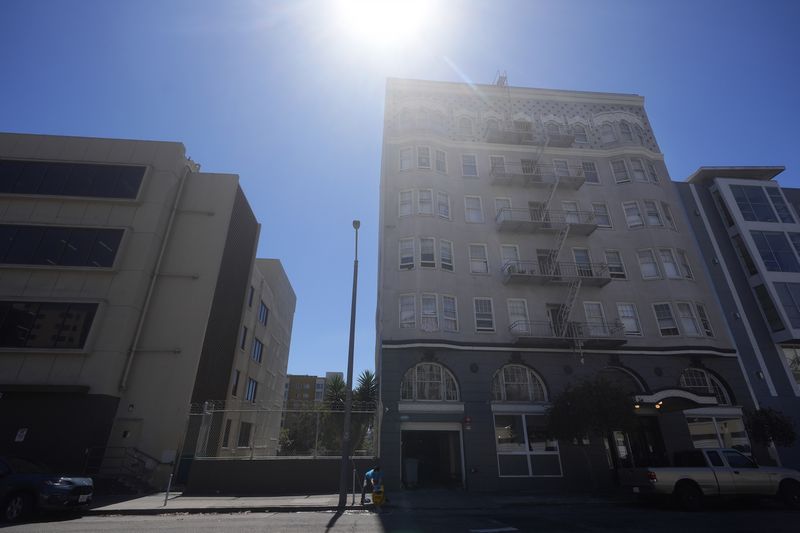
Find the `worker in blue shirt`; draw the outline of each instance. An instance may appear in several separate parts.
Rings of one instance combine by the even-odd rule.
[[[361,504],[365,505],[365,495],[368,487],[371,487],[371,492],[375,492],[380,490],[383,484],[383,474],[380,465],[378,464],[368,471],[365,474],[362,485],[361,500]]]

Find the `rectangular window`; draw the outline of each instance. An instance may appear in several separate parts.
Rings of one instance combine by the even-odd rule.
[[[230,437],[230,433],[232,420],[228,418],[225,422],[222,443],[222,448],[229,448]]]
[[[250,402],[255,403],[257,396],[258,382],[253,379],[248,377],[247,382],[245,399]]]
[[[399,326],[401,329],[408,328],[416,328],[416,306],[415,295],[411,294],[409,295],[401,295],[399,298],[399,305],[400,321]]]
[[[478,175],[476,156],[471,154],[464,154],[461,156],[462,164],[462,175],[466,177],[477,177]]]
[[[399,240],[399,268],[402,270],[410,270],[414,268],[415,264],[415,247],[414,243],[415,239],[411,238],[405,238]]]
[[[573,248],[573,257],[575,261],[578,276],[585,278],[590,278],[594,276],[593,272],[590,254],[588,249],[580,248]]]
[[[439,191],[437,194],[437,213],[440,218],[450,219],[450,199],[448,194],[444,192]]]
[[[123,229],[107,229],[54,226],[4,225],[0,226],[0,264],[59,266],[99,268],[112,268],[123,234]]]
[[[440,240],[440,261],[441,269],[452,272],[454,270],[453,255],[453,246],[452,242],[445,240]]]
[[[590,161],[583,161],[582,166],[583,174],[586,182],[595,184],[600,183],[598,171],[595,163]]]
[[[794,252],[789,244],[788,240],[783,232],[751,231],[751,235],[754,241],[765,266],[768,271],[791,272],[800,272],[800,265]]]
[[[411,170],[413,165],[413,148],[409,147],[405,147],[400,149],[399,156],[399,170],[404,171]]]
[[[677,311],[682,331],[685,335],[693,337],[702,336],[697,318],[695,314],[693,306],[689,303],[683,302],[676,303]]]
[[[146,170],[145,166],[126,166],[120,165],[10,160],[0,159],[0,194],[13,194],[105,198],[133,199],[137,197]]]
[[[504,272],[507,272],[509,267],[513,268],[515,271],[519,261],[519,251],[518,246],[514,245],[501,245],[501,265]]]
[[[617,308],[619,319],[623,326],[626,335],[633,336],[642,336],[642,331],[635,304],[631,303],[617,303]]]
[[[681,272],[684,278],[689,279],[694,279],[693,272],[689,261],[687,252],[685,250],[678,249],[677,254],[680,262]]]
[[[641,182],[647,182],[649,181],[645,171],[644,165],[641,159],[635,158],[630,159],[631,171],[634,181]]]
[[[422,189],[418,191],[418,213],[424,215],[434,215],[433,202],[433,191],[430,189]]]
[[[757,274],[757,269],[753,260],[745,245],[743,240],[740,235],[736,234],[731,237],[735,249],[747,273],[751,276]]]
[[[694,448],[733,448],[744,453],[751,453],[751,444],[741,417],[686,417],[686,421]],[[747,457],[734,451],[724,451],[722,452],[730,462],[732,454],[742,460],[743,465],[748,463],[750,467],[754,466]]]
[[[703,304],[697,303],[696,305],[697,313],[701,326],[705,336],[709,337],[713,337],[714,335],[710,320]]]
[[[645,212],[647,226],[655,226],[660,227],[664,225],[656,202],[651,200],[645,200],[643,201]]]
[[[410,190],[406,191],[401,191],[399,194],[398,216],[400,217],[411,216],[413,213],[413,191]]]
[[[245,349],[247,338],[248,328],[245,326],[243,326],[242,331],[240,342],[240,349],[243,350]]]
[[[420,325],[422,330],[428,332],[437,331],[439,328],[438,319],[437,298],[437,294],[427,294],[423,293],[421,297],[421,321]]]
[[[648,250],[641,250],[637,251],[640,268],[643,279],[656,279],[661,277],[659,269],[652,250],[646,249]]]
[[[774,286],[782,306],[792,328],[800,328],[800,283],[775,282]]]
[[[800,256],[800,233],[792,232],[788,232],[789,239],[796,253],[796,254]]]
[[[766,187],[767,194],[777,215],[781,222],[786,223],[794,223],[795,221],[788,206],[785,201],[779,188],[775,187]]]
[[[565,220],[567,223],[574,224],[580,223],[579,208],[578,203],[574,201],[562,201],[562,209],[564,212]]]
[[[511,208],[511,200],[508,198],[495,198],[495,207],[496,221],[500,222],[506,220],[511,220],[512,215]]]
[[[446,152],[441,150],[435,150],[435,171],[442,173],[447,173],[447,161]]]
[[[474,298],[475,323],[477,332],[492,332],[495,330],[494,325],[492,299],[490,298]]]
[[[423,169],[431,169],[431,161],[430,148],[421,146],[417,148],[417,164],[418,168]]]
[[[675,336],[679,335],[679,331],[672,313],[671,305],[668,303],[661,303],[657,304],[653,304],[653,307],[661,336]]]
[[[554,159],[553,164],[555,175],[559,177],[569,177],[570,173],[567,160]]]
[[[667,203],[661,201],[661,207],[668,225],[673,231],[677,231],[677,227],[670,207]]]
[[[255,288],[251,285],[249,290],[248,299],[248,307],[252,307],[254,296]]]
[[[264,326],[266,326],[268,321],[269,310],[265,303],[261,300],[258,313],[258,322]]]
[[[609,335],[609,330],[605,320],[603,308],[601,302],[584,302],[584,310],[589,333],[592,337],[603,337]]]
[[[504,176],[506,173],[505,160],[505,156],[496,156],[492,155],[490,158],[490,168],[492,176]]]
[[[620,183],[629,182],[630,180],[625,160],[621,159],[613,160],[612,159],[611,164],[612,170],[614,177],[616,183]]]
[[[775,306],[765,286],[763,285],[756,285],[753,289],[766,320],[772,332],[784,331],[785,327]]]
[[[765,193],[763,187],[757,186],[730,185],[730,189],[743,217],[746,221],[777,222],[777,218]]]
[[[508,299],[507,302],[510,330],[519,334],[530,334],[531,325],[529,319],[527,304],[526,300],[522,299]]]
[[[612,279],[627,279],[626,271],[619,251],[615,250],[605,250],[605,256],[608,267],[609,274]]]
[[[264,345],[260,340],[254,337],[253,342],[251,349],[251,357],[255,362],[260,363],[262,362],[263,353],[263,349]]]
[[[800,347],[794,346],[782,346],[782,352],[788,367],[791,372],[796,384],[800,386]]]
[[[604,203],[592,203],[592,208],[593,210],[595,223],[600,227],[607,228],[611,228],[612,226],[611,218],[608,209],[607,205]]]
[[[673,250],[668,248],[666,249],[659,249],[658,252],[663,268],[666,277],[670,279],[682,279],[683,277],[676,262]]]
[[[458,332],[458,322],[456,298],[452,296],[442,296],[441,299],[442,307],[443,329],[444,331],[453,332]]]
[[[238,394],[238,386],[240,379],[240,371],[237,369],[235,369],[232,378],[232,387],[231,392],[232,396],[236,397]]]
[[[482,206],[482,201],[481,197],[473,196],[465,196],[465,220],[469,223],[483,223],[484,221]]]
[[[647,166],[649,179],[654,183],[658,183],[659,181],[659,176],[655,166],[652,161],[647,161]]]
[[[495,414],[494,418],[495,434],[499,477],[562,477],[562,472],[558,441],[547,438],[546,425],[546,418],[541,415],[513,414]]]
[[[471,244],[469,247],[469,253],[470,273],[478,273],[485,274],[489,272],[488,263],[487,249],[486,245],[480,244]]]
[[[435,250],[435,238],[420,238],[420,251],[421,249],[420,264],[421,267],[434,268],[436,267]]]
[[[626,221],[628,228],[634,228],[643,226],[644,222],[637,201],[630,201],[628,202],[623,202],[622,206],[626,217]]]
[[[250,446],[250,442],[252,429],[252,424],[247,422],[240,422],[239,432],[237,442],[237,447],[242,448],[246,448]]]

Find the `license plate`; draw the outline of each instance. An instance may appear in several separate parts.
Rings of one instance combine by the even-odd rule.
[[[84,503],[88,501],[92,495],[93,494],[88,494],[84,495],[79,495],[78,502],[80,503]]]
[[[640,487],[634,487],[632,488],[633,492],[634,493],[639,493],[640,491]]]

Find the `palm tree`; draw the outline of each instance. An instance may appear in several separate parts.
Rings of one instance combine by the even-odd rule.
[[[327,380],[324,400],[329,409],[339,410],[343,409],[346,395],[346,384],[341,376],[335,374]]]
[[[377,401],[377,385],[375,373],[367,369],[360,374],[358,380],[358,384],[354,392],[354,397],[355,401],[364,404],[375,405]]]

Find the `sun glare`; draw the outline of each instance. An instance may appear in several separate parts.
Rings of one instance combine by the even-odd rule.
[[[414,42],[418,38],[432,16],[434,2],[430,0],[338,0],[336,4],[336,16],[343,32],[348,36],[366,46],[393,47],[401,47]]]

